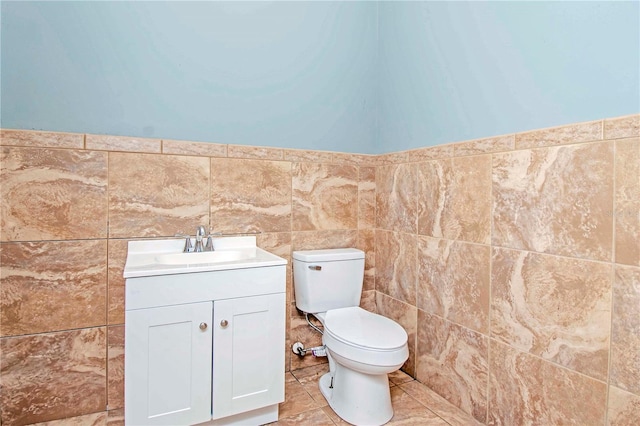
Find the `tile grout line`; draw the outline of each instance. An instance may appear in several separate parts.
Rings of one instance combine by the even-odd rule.
[[[503,345],[511,350],[523,355],[532,357],[541,362],[543,362],[551,365],[552,367],[561,369],[569,373],[575,374],[580,376],[588,380],[607,385],[607,380],[598,379],[581,372],[574,370],[550,360],[544,358],[536,354],[524,351],[507,343],[500,341],[496,339],[492,338],[491,340],[497,344]]]
[[[613,306],[613,285],[615,277],[615,263],[613,259],[611,262],[605,262],[612,265],[612,288],[610,320],[610,328],[612,328]],[[607,376],[607,384],[609,385],[607,388],[607,393],[610,386],[610,375],[609,377],[611,366],[611,350],[612,346],[611,337],[610,333],[609,348],[609,362],[608,366],[609,370]],[[109,200],[108,195],[107,198],[107,235],[106,239],[108,248],[108,241],[110,241],[109,234]],[[613,225],[613,243],[612,256],[616,257],[615,256],[615,210],[613,210],[614,214]],[[613,178],[614,180],[614,196],[612,201],[614,208],[616,204],[615,199],[615,143],[614,145],[614,168],[613,166],[614,174]],[[85,134],[83,143],[86,149],[86,136]],[[107,151],[108,160],[112,151]],[[107,195],[109,194],[109,186],[107,181]],[[108,321],[108,300],[107,302],[107,323]],[[107,277],[108,275],[108,256],[107,258]],[[109,169],[107,165],[107,176],[109,176],[108,171]],[[526,352],[522,352],[526,354],[533,355],[533,354]],[[577,258],[566,256],[571,259],[575,259]],[[490,327],[489,329],[489,337],[491,341],[490,332]],[[493,224],[493,214],[491,219]],[[107,247],[107,257],[109,252]],[[490,248],[494,246],[489,244]],[[492,263],[490,263],[490,271],[491,267]],[[211,192],[211,185],[209,189]],[[540,253],[543,254],[549,254],[547,253]],[[512,250],[518,250],[517,248]],[[491,299],[491,293],[490,295],[490,301]],[[589,259],[583,259],[586,260],[591,260]],[[555,365],[552,361],[551,363]],[[108,329],[108,323],[107,326]],[[608,405],[608,399],[607,402]]]
[[[106,335],[106,351],[105,374],[105,399],[106,405],[105,409],[108,413],[109,407],[109,326],[110,320],[109,316],[110,296],[109,251],[109,196],[109,171],[110,155],[107,151],[106,158],[106,175],[107,179],[106,198],[106,217],[107,221],[106,234],[106,293],[105,313]],[[86,133],[85,135],[85,147],[86,145]]]
[[[616,167],[617,163],[616,159],[618,143],[613,140],[612,183],[613,188],[612,201],[612,246],[611,253],[610,292],[611,298],[609,306],[610,307],[609,322],[609,334],[608,357],[606,383],[605,402],[604,425],[608,424],[612,366],[613,360],[612,344],[613,336],[613,325],[615,304],[615,300],[616,250],[616,231],[617,217],[616,213],[617,187],[618,183],[616,177]],[[604,119],[603,121],[603,133],[604,131]]]
[[[586,378],[597,382],[606,384],[606,380],[599,379],[588,375],[588,374],[575,370],[557,363],[554,361],[544,358],[539,355],[522,350],[509,344],[495,338],[486,335],[481,332],[437,314],[420,309],[421,310],[429,315],[434,316],[446,322],[448,322],[469,332],[483,336],[490,340],[508,347],[524,355],[533,357],[554,367],[560,368],[566,371],[577,374]],[[384,294],[388,297],[392,298],[394,297]],[[407,302],[399,301],[403,303],[408,304]]]
[[[490,162],[490,176],[489,199],[490,217],[489,240],[489,300],[488,319],[487,342],[487,372],[486,395],[486,410],[484,423],[488,425],[491,408],[491,352],[491,323],[493,308],[493,296],[492,292],[493,286],[493,245],[494,213],[493,185],[494,155],[491,153]],[[515,136],[514,138],[514,145],[515,143]]]
[[[445,423],[450,425],[450,423],[436,412],[428,406],[408,392],[401,386],[407,383],[410,383],[411,381],[410,382],[406,382],[401,384],[397,384],[393,387],[395,387],[399,389],[405,394],[409,397],[434,415],[438,418],[445,422]],[[427,387],[425,386],[427,385],[422,384],[419,385]],[[414,379],[415,382],[419,383],[421,382],[418,382]],[[392,418],[390,421],[394,420]]]
[[[111,151],[106,151],[106,173],[107,179],[106,204],[105,208],[106,212],[106,233],[105,237],[107,250],[106,255],[106,301],[105,305],[106,315],[106,337],[105,388],[105,397],[106,405],[105,409],[108,414],[109,408],[109,332],[110,320],[109,316],[110,296],[111,291],[110,284],[110,280],[109,267],[110,263],[109,259],[110,225],[110,211],[109,207],[110,201],[110,191],[111,187],[109,183],[110,179],[110,175]],[[86,147],[86,133],[85,135],[85,149]],[[124,318],[122,326],[124,329]],[[123,343],[123,352],[124,350],[124,341]]]

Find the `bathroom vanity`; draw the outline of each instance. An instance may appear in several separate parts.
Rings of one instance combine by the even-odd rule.
[[[214,242],[215,251],[206,253],[182,253],[183,240],[170,240],[129,242],[127,262],[124,273],[126,279],[125,358],[125,425],[262,424],[277,421],[278,403],[284,401],[285,293],[286,260],[258,248],[253,237],[218,238]]]

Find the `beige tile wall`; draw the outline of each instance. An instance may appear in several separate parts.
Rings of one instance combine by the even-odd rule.
[[[124,280],[122,276],[129,240],[170,236],[193,231],[201,223],[221,232],[259,232],[258,245],[291,261],[291,250],[353,246],[365,249],[367,267],[363,306],[375,310],[374,264],[375,188],[375,156],[137,138],[44,132],[3,130],[0,136],[0,261],[2,266],[0,289],[0,415],[2,425],[42,423],[68,418],[68,424],[122,424],[124,361]],[[285,350],[287,370],[327,360],[310,357],[301,360],[291,354],[291,344],[299,339],[309,346],[321,343],[295,308],[290,269],[287,274],[287,296],[290,312]]]
[[[3,130],[0,136],[0,261],[2,266],[0,293],[0,412],[2,424],[58,423],[71,424],[121,424],[123,415],[124,311],[124,282],[122,275],[128,240],[191,232],[198,223],[225,232],[259,232],[258,245],[291,261],[292,250],[356,246],[366,251],[366,267],[362,306],[397,320],[409,333],[410,357],[403,369],[478,419],[493,424],[638,424],[640,395],[640,115],[636,115],[377,156],[180,141],[44,132]],[[310,346],[321,343],[294,306],[290,269],[287,275],[287,299],[290,305],[285,349],[288,370],[325,361],[291,356],[290,345],[299,340]]]
[[[376,177],[377,227],[375,235],[377,310],[401,321],[410,333],[410,358],[403,369],[482,422],[507,425],[531,424],[560,425],[640,424],[640,114],[380,156]]]

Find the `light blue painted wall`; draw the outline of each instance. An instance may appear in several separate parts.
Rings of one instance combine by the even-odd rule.
[[[381,153],[503,134],[640,112],[640,2],[537,2],[513,2],[382,2],[379,11],[379,131],[374,152]]]
[[[2,127],[170,138],[216,142],[358,152],[368,152],[375,137],[376,3],[158,2],[2,2]]]
[[[37,129],[198,140],[215,142],[369,153],[382,153],[640,112],[640,2],[278,2],[2,2],[1,127]]]

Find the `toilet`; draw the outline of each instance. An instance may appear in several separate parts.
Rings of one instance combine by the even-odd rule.
[[[389,318],[369,312],[359,307],[364,275],[364,252],[352,248],[293,251],[293,268],[296,306],[300,310],[317,318],[322,324],[324,329],[322,341],[327,353],[330,371],[321,377],[319,387],[334,412],[344,420],[355,425],[381,425],[389,421],[393,415],[387,374],[399,369],[408,358],[407,334],[403,327]]]

